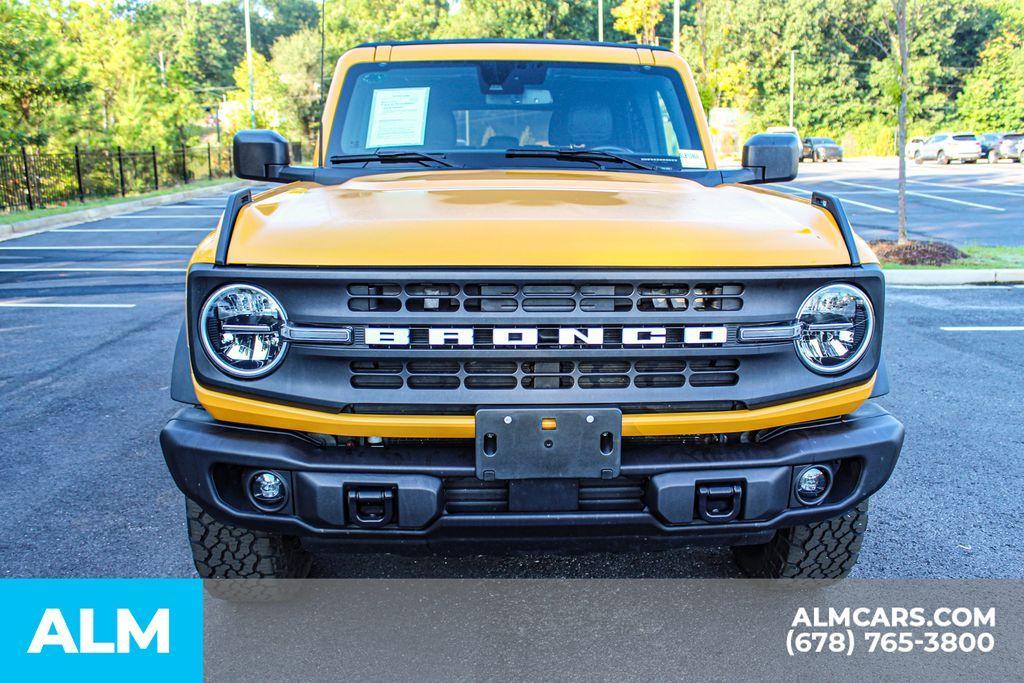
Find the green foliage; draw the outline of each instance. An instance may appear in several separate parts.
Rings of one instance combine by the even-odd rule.
[[[249,125],[245,36],[241,0],[0,0],[0,145],[30,144],[55,149],[79,146],[167,147],[211,140],[218,111],[223,134]],[[899,87],[893,0],[681,0],[681,51],[691,64],[705,109],[728,106],[745,112],[750,131],[789,122],[789,56],[795,50],[794,124],[805,134],[826,134],[843,141],[849,153],[891,154]],[[1019,0],[907,0],[911,48],[910,126],[912,133],[947,127],[1006,130],[1024,128],[1024,7]],[[363,42],[439,38],[526,38],[597,39],[597,2],[590,0],[388,0],[328,0],[326,7],[327,74],[343,51]],[[316,140],[319,109],[319,2],[315,0],[251,0],[257,121],[309,146]],[[605,0],[605,39],[671,44],[672,18],[670,0]]]
[[[24,4],[15,0],[0,0],[0,123],[0,144],[44,144],[51,135],[59,133],[58,119],[53,108],[82,96],[89,90],[89,84],[83,77],[81,69],[72,55],[61,49],[56,36],[50,29],[46,15],[41,7]]]

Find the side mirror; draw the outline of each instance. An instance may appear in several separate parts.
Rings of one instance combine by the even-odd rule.
[[[797,177],[801,147],[800,140],[794,135],[786,133],[760,133],[752,136],[743,146],[742,167],[753,170],[756,179],[747,184],[754,184],[791,181]]]
[[[233,156],[235,175],[244,179],[264,181],[281,181],[280,172],[290,164],[290,148],[286,139],[275,131],[258,129],[238,131],[233,138]]]

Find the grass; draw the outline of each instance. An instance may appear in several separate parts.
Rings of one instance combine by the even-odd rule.
[[[236,178],[224,178],[220,179],[193,181],[186,185],[178,185],[151,192],[131,195],[124,197],[113,197],[87,201],[83,203],[75,201],[69,202],[67,206],[61,206],[38,209],[30,211],[19,211],[0,215],[0,225],[11,224],[38,218],[68,213],[80,210],[105,206],[152,197],[156,197],[168,194],[218,185],[236,181]]]
[[[1005,268],[1024,269],[1024,247],[1014,246],[985,246],[973,245],[960,248],[968,257],[950,262],[940,267],[950,269],[990,269]],[[932,269],[936,267],[928,265],[913,266],[883,261],[883,269]]]

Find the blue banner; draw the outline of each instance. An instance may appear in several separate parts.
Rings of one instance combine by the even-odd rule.
[[[203,668],[203,588],[202,581],[183,579],[0,579],[0,603],[5,611],[0,623],[0,657],[8,680],[78,680],[127,679],[189,681],[201,681]]]

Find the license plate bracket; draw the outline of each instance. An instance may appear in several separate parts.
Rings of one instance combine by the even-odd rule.
[[[476,414],[476,477],[485,480],[498,480],[544,478],[614,478],[620,474],[622,415],[618,408],[579,409],[575,408],[541,409],[479,409]]]

